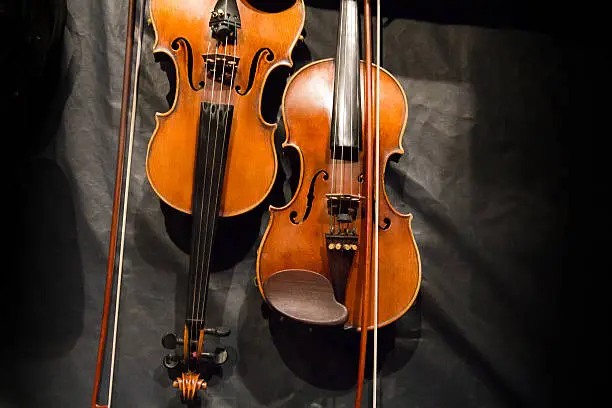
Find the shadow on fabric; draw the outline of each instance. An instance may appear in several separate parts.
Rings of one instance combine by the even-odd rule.
[[[451,0],[416,0],[408,2],[393,0],[381,0],[381,7],[383,19],[405,19],[447,25],[467,25],[491,28],[514,29],[547,32],[555,31],[562,28],[562,19],[551,19],[548,10],[531,7],[527,1],[490,2],[484,1],[467,1],[459,2]],[[304,0],[308,7],[338,10],[337,2],[331,2],[327,0]],[[359,9],[363,9],[363,1],[358,1]],[[375,3],[371,2],[372,12],[375,13]],[[559,9],[559,13],[564,16],[567,11]],[[264,2],[266,0],[256,0]]]
[[[341,395],[354,390],[357,378],[360,337],[358,332],[337,327],[312,327],[285,318],[262,302],[259,290],[253,285],[247,288],[246,298],[241,313],[238,335],[238,350],[241,357],[237,369],[242,381],[259,403],[264,405],[283,400],[292,402],[291,406],[299,406],[300,400],[304,403],[324,397],[320,390],[327,390],[327,396]],[[383,376],[390,375],[402,369],[408,362],[416,350],[420,337],[420,307],[418,302],[397,322],[379,330],[378,373]],[[370,332],[368,340],[366,379],[372,379],[372,336]],[[252,371],[248,367],[257,367],[266,360],[266,376],[258,370]],[[310,386],[305,388],[302,381]]]
[[[567,202],[564,179],[565,158],[562,151],[559,117],[563,115],[560,105],[565,87],[561,56],[553,38],[546,36],[528,38],[518,35],[504,39],[491,35],[474,41],[472,52],[484,59],[472,65],[471,82],[476,98],[476,126],[472,129],[470,145],[470,165],[474,180],[471,204],[472,231],[478,238],[479,251],[486,255],[471,282],[470,311],[480,319],[487,322],[498,337],[501,350],[488,346],[496,355],[489,354],[490,371],[484,378],[499,379],[498,385],[505,384],[505,396],[516,405],[546,406],[552,404],[554,371],[551,367],[551,352],[558,340],[557,333],[559,322],[558,310],[564,247],[566,242]],[[486,58],[494,49],[497,55],[495,59]]]
[[[12,307],[17,324],[14,332],[27,334],[15,338],[15,352],[23,357],[18,366],[29,371],[42,360],[58,358],[70,352],[81,335],[84,325],[84,285],[83,268],[76,228],[75,210],[68,181],[59,166],[50,160],[40,158],[33,160],[24,172],[19,192],[23,219],[19,223],[21,227],[21,251],[16,271],[15,303]],[[20,388],[29,389],[29,374],[22,372]]]
[[[2,308],[9,318],[3,320],[7,331],[0,342],[5,350],[10,350],[7,359],[11,369],[0,375],[0,405],[4,406],[12,398],[19,407],[34,406],[37,398],[49,392],[47,367],[71,352],[82,334],[84,326],[84,274],[77,232],[75,205],[69,181],[61,168],[54,161],[44,157],[44,151],[52,146],[60,124],[62,110],[74,84],[64,80],[77,69],[77,64],[71,54],[66,57],[63,42],[67,10],[65,2],[61,0],[3,1],[2,10],[2,33],[6,29],[13,37],[6,49],[10,58],[6,59],[8,70],[4,76],[8,81],[0,96],[7,104],[7,119],[18,127],[11,135],[15,150],[10,152],[6,151],[5,159],[15,160],[12,178],[16,188],[11,192],[19,203],[5,218],[6,233],[10,233],[16,250],[9,253],[11,268],[6,269],[4,285],[6,292]],[[32,392],[32,378],[37,378],[36,392]]]

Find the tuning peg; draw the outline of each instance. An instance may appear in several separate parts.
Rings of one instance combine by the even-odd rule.
[[[216,364],[217,365],[221,365],[225,363],[228,357],[228,354],[225,348],[221,347],[217,347],[214,352],[205,352],[201,353],[201,357],[210,360]]]
[[[173,369],[177,367],[179,365],[180,359],[176,354],[172,352],[164,356],[163,361],[163,365],[168,369]]]
[[[175,334],[171,333],[167,333],[162,339],[162,346],[166,349],[173,350],[175,349],[177,345],[182,345],[183,343],[183,339],[179,338],[177,338]]]
[[[216,327],[214,328],[205,328],[204,330],[205,334],[211,335],[217,337],[224,337],[228,336],[231,332],[231,329],[226,327]]]

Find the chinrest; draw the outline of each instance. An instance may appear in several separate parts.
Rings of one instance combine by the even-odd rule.
[[[263,292],[269,304],[279,312],[295,320],[308,324],[330,326],[344,324],[348,318],[348,309],[336,300],[332,284],[325,276],[309,270],[290,269],[277,272],[270,276],[263,284]]]

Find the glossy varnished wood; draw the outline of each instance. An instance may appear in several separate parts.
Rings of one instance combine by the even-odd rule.
[[[324,169],[331,175],[333,171],[329,151],[333,90],[334,62],[330,59],[311,63],[294,75],[287,86],[283,100],[283,115],[287,132],[287,138],[283,146],[295,148],[299,154],[301,165],[300,181],[295,196],[284,208],[270,207],[271,217],[258,252],[257,273],[259,288],[265,299],[263,284],[272,275],[281,270],[299,269],[317,272],[330,279],[325,241],[325,233],[329,231],[329,219],[326,206],[325,194],[330,192],[331,177],[327,182],[321,178],[315,185],[313,205],[309,218],[297,226],[290,221],[290,212],[295,211],[301,216],[306,209],[308,191],[312,178],[319,170]],[[421,268],[419,255],[411,227],[412,214],[404,215],[392,207],[381,181],[380,186],[380,201],[379,225],[383,226],[385,217],[391,221],[389,229],[379,229],[379,328],[400,318],[412,305],[419,290],[421,279]],[[389,159],[394,154],[404,154],[401,141],[407,120],[407,100],[401,85],[385,70],[381,70],[380,155],[380,174],[383,175]],[[360,314],[363,287],[363,245],[359,246],[348,280],[345,304],[350,313],[345,327],[360,328]],[[358,188],[358,172],[354,171],[352,184]],[[368,328],[373,329],[373,318],[370,312]],[[361,222],[357,225],[363,237],[365,229]],[[361,67],[364,73],[364,63]]]
[[[292,66],[291,53],[303,29],[305,12],[303,0],[298,0],[290,9],[277,13],[267,13],[256,9],[243,0],[237,0],[242,26],[239,30],[237,46],[221,47],[218,51],[241,58],[232,90],[227,86],[220,92],[219,83],[208,82],[202,90],[194,91],[189,83],[188,50],[185,43],[190,45],[193,55],[192,83],[196,85],[204,79],[204,54],[214,53],[209,26],[211,11],[217,0],[151,0],[151,16],[156,35],[154,52],[168,54],[176,67],[176,97],[170,111],[156,114],[156,127],[148,148],[146,169],[149,180],[155,191],[166,203],[178,210],[187,213],[191,213],[195,154],[201,101],[233,104],[234,108],[220,208],[220,216],[231,216],[243,213],[255,207],[265,199],[273,184],[277,168],[277,160],[272,138],[277,125],[265,122],[261,115],[261,100],[266,78],[274,68],[282,65]],[[261,49],[269,49],[259,55],[251,89],[244,97],[236,92],[236,86],[244,92],[248,87],[252,61]],[[182,42],[174,43],[178,38],[185,38]]]

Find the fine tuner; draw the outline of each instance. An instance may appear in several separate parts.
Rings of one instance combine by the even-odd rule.
[[[165,349],[175,349],[177,345],[184,345],[184,338],[178,338],[174,333],[167,333],[162,339],[162,344]],[[203,333],[217,337],[227,337],[231,332],[230,328],[224,327],[218,327],[214,328],[205,328]],[[197,346],[197,341],[191,339],[190,343]]]
[[[224,364],[227,360],[228,356],[227,350],[222,347],[218,347],[212,352],[201,352],[199,358],[211,362],[216,365],[220,365]],[[182,360],[182,357],[178,356],[175,352],[171,352],[164,356],[163,361],[163,365],[168,369],[176,369]]]
[[[162,337],[162,346],[168,350],[172,350],[172,352],[163,357],[163,362],[164,366],[169,369],[176,368],[185,356],[179,356],[173,351],[179,346],[185,346],[184,338],[180,338],[171,332]],[[202,350],[190,351],[194,348],[198,348],[200,341],[200,340],[189,339],[189,347],[185,348],[189,354],[196,354],[195,358],[200,358],[218,365],[224,364],[228,356],[227,351],[222,347],[218,347],[212,352],[206,352]],[[232,331],[226,327],[216,327],[214,328],[203,328],[203,334],[219,337],[227,337]]]

